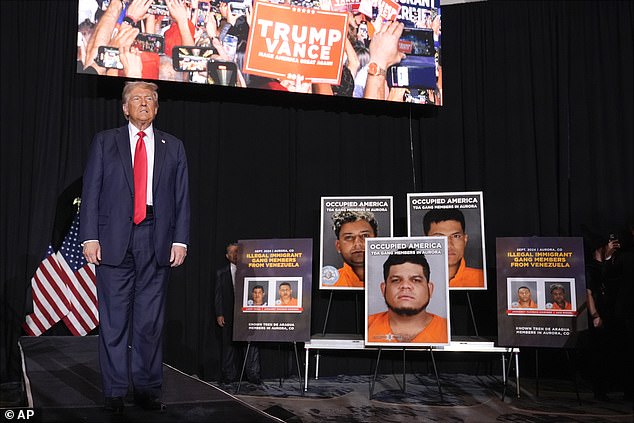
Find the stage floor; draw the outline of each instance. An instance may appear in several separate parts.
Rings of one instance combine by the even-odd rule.
[[[249,405],[241,400],[217,387],[187,375],[168,365],[164,365],[163,401],[168,407],[164,412],[146,411],[127,400],[124,416],[114,416],[104,409],[98,360],[98,337],[47,336],[43,337],[22,337],[19,341],[22,354],[22,360],[28,406],[35,409],[37,420],[44,422],[98,422],[115,421],[138,422],[280,422],[281,420]]]
[[[407,372],[405,390],[401,373],[382,374],[377,377],[373,399],[368,398],[372,375],[348,376],[322,376],[317,380],[311,379],[307,392],[298,378],[266,380],[261,385],[243,384],[236,396],[237,384],[208,383],[187,375],[165,364],[163,398],[168,407],[164,413],[144,411],[130,402],[123,416],[114,416],[104,410],[97,356],[97,337],[24,337],[20,339],[28,403],[36,414],[30,421],[53,422],[290,422],[377,423],[426,421],[471,423],[492,422],[587,423],[610,422],[626,423],[634,421],[632,402],[615,399],[609,402],[595,401],[587,386],[580,386],[580,401],[576,396],[574,386],[569,379],[541,380],[538,397],[533,379],[523,377],[521,398],[517,398],[509,392],[505,399],[501,399],[501,380],[499,376],[482,374],[474,369],[474,374],[439,374],[443,395],[440,395],[436,379],[427,372]],[[337,359],[338,355],[334,354],[329,359]]]

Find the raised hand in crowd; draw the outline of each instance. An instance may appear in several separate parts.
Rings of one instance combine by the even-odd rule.
[[[136,78],[142,78],[142,60],[140,54],[139,49],[135,47],[131,47],[135,39],[139,32],[138,28],[128,25],[123,25],[119,32],[111,42],[111,46],[119,48],[119,57],[123,67],[123,74],[125,77]]]
[[[218,29],[218,25],[215,17],[213,13],[209,13],[207,16],[207,20],[205,28],[208,36],[212,38],[218,37],[219,33]]]
[[[248,39],[249,27],[249,16],[232,13],[231,8],[229,4],[229,0],[220,0],[219,11],[222,18],[220,22],[219,34],[218,37],[223,41],[227,33],[235,36],[238,38],[238,42],[246,41]]]
[[[126,13],[126,16],[133,20],[135,23],[141,21],[146,15],[149,8],[153,2],[153,0],[133,0],[128,6]]]
[[[605,250],[604,255],[604,259],[606,260],[612,257],[614,253],[620,249],[621,245],[620,246],[620,241],[617,239],[610,239],[607,244]]]
[[[231,11],[229,5],[229,3],[222,1],[221,3],[220,1],[219,9],[222,16],[226,21],[228,23],[232,26],[235,26],[236,23],[238,18],[238,15],[234,15]]]
[[[213,60],[228,61],[228,62],[232,61],[232,59],[227,53],[222,42],[221,43],[220,39],[214,36],[212,39],[212,45],[216,50],[219,53],[212,55]]]
[[[157,24],[161,22],[161,19],[157,19],[155,14],[148,13],[143,21],[143,27],[142,25],[143,31],[143,32],[148,33],[155,34],[159,33],[159,29],[160,29]]]
[[[112,0],[103,14],[95,26],[93,34],[88,41],[86,48],[86,61],[84,69],[91,67],[101,74],[105,74],[105,68],[102,68],[96,65],[94,61],[98,53],[98,47],[108,45],[111,39],[119,17],[123,8],[122,0]]]
[[[181,44],[190,46],[195,44],[193,34],[190,29],[189,24],[190,13],[187,8],[186,3],[182,0],[165,0],[172,20],[177,24],[181,38]]]
[[[387,91],[386,74],[387,68],[392,65],[399,63],[406,55],[398,51],[398,43],[404,28],[403,22],[393,21],[388,23],[383,23],[373,36],[369,46],[370,58],[369,72],[364,92],[364,98],[385,100]]]
[[[310,82],[306,82],[302,76],[298,75],[294,78],[283,79],[279,81],[280,85],[287,89],[289,92],[306,93],[312,93],[312,85]]]

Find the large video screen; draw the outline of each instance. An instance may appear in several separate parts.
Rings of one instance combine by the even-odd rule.
[[[423,104],[442,105],[441,15],[438,0],[100,0],[78,0],[77,73],[228,86],[239,88],[273,90]]]

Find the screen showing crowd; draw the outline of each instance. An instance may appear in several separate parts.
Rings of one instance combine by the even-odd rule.
[[[78,0],[77,69],[79,73],[230,86],[244,88],[274,90],[424,104],[442,105],[441,16],[437,0],[109,0]]]

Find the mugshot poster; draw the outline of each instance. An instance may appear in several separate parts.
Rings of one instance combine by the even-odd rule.
[[[364,197],[321,197],[320,254],[320,289],[345,290],[363,290],[365,285],[365,238],[384,237],[390,237],[393,233],[392,215],[393,211],[393,197],[389,196]]]
[[[448,236],[448,252],[449,290],[483,290],[487,289],[484,225],[484,209],[482,192],[447,192],[443,193],[411,193],[407,194],[408,214],[408,236]]]
[[[265,240],[242,240],[238,242],[239,248],[235,288],[234,327],[233,340],[240,341],[304,342],[310,339],[310,321],[312,278],[312,239],[267,239]]]
[[[366,267],[367,281],[365,293],[366,312],[365,319],[365,345],[406,346],[421,346],[448,345],[450,337],[449,306],[447,271],[447,240],[443,237],[404,237],[388,238],[366,238]]]
[[[515,237],[513,238],[497,238],[496,243],[496,253],[498,296],[498,343],[502,346],[552,347],[574,347],[580,330],[587,329],[587,315],[585,269],[582,238],[570,237]]]

